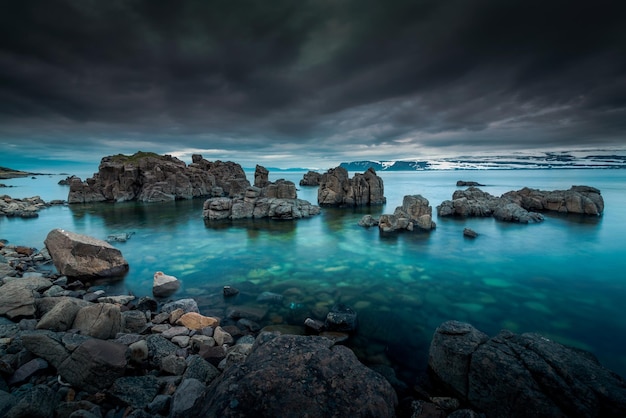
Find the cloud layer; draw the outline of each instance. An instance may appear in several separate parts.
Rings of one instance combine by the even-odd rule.
[[[329,166],[349,158],[398,159],[450,153],[521,149],[624,145],[626,129],[626,10],[619,2],[458,0],[348,0],[200,1],[110,0],[105,2],[74,0],[11,2],[0,15],[0,145],[6,156],[27,152],[60,159],[97,160],[103,155],[140,150],[174,153],[184,157],[193,152],[202,152],[205,157],[280,166]]]

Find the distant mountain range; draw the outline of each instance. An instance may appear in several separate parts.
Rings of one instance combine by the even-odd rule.
[[[592,152],[588,151],[548,152],[538,154],[518,153],[508,155],[464,156],[445,158],[436,158],[425,160],[368,161],[343,162],[339,165],[349,171],[362,172],[371,167],[378,171],[404,171],[427,170],[456,170],[479,169],[607,169],[615,169],[626,168],[626,152],[596,150]]]

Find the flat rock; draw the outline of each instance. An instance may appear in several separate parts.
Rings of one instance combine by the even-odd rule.
[[[194,330],[200,330],[207,327],[214,327],[219,325],[219,319],[212,317],[207,317],[195,312],[189,312],[182,315],[176,322],[177,325],[181,325],[189,329]]]

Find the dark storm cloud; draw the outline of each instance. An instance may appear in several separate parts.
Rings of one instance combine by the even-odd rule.
[[[285,153],[285,159],[304,154],[338,159],[357,153],[383,158],[407,158],[419,153],[420,147],[513,148],[568,145],[623,144],[626,96],[626,13],[618,1],[596,1],[398,0],[220,1],[120,1],[55,0],[7,3],[0,18],[0,143],[12,145],[22,140],[38,144],[89,144],[105,153],[106,146],[131,149],[143,144],[156,150],[209,149],[237,152]]]

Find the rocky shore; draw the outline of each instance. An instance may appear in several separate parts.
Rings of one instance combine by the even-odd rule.
[[[64,200],[54,200],[47,203],[38,196],[21,199],[13,198],[7,195],[2,195],[0,198],[0,216],[30,218],[35,218],[39,216],[38,212],[42,209],[55,205],[62,205],[66,203]]]
[[[200,306],[196,300],[107,294],[99,287],[59,273],[47,248],[40,251],[0,242],[0,417],[81,417],[218,416],[222,417],[269,416],[442,417],[524,417],[528,416],[619,417],[626,415],[626,384],[622,378],[601,366],[591,354],[564,346],[535,334],[515,334],[505,331],[491,338],[468,324],[451,321],[442,324],[433,334],[428,362],[432,380],[400,383],[389,366],[369,368],[360,363],[352,351],[340,343],[358,331],[358,312],[345,305],[334,306],[322,321],[313,315],[299,325],[262,325],[269,309],[282,303],[285,295],[265,292],[249,296],[229,285]],[[155,273],[155,288],[169,281]]]

